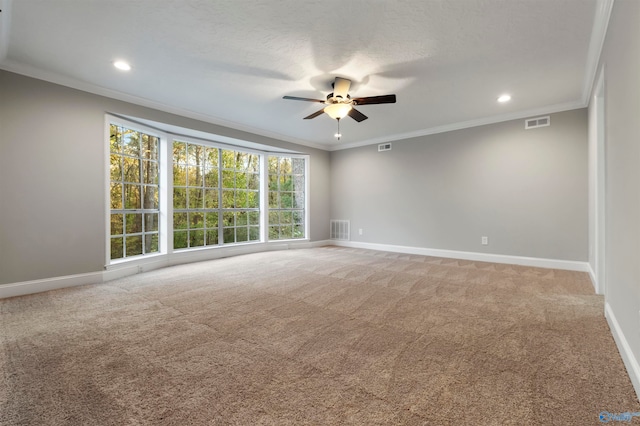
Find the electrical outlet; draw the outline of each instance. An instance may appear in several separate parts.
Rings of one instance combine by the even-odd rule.
[[[486,236],[482,236],[481,240],[481,244],[484,245],[488,245],[488,237]]]
[[[360,227],[358,231],[359,235],[363,235],[363,229],[361,228]]]

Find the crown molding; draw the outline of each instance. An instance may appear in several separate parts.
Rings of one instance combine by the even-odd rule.
[[[277,133],[208,115],[177,107],[103,87],[33,67],[15,63],[9,60],[0,62],[0,69],[40,80],[105,97],[177,115],[247,133],[317,149],[327,150],[327,146],[317,144]],[[251,141],[261,143],[257,141]]]
[[[459,130],[498,123],[540,115],[544,115],[571,110],[587,107],[585,103],[581,101],[576,101],[567,103],[554,105],[522,111],[499,115],[473,120],[448,124],[406,133],[383,137],[337,146],[331,146],[327,150],[335,151],[389,142],[391,142]]]

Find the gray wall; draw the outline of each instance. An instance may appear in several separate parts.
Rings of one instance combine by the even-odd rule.
[[[105,112],[129,115],[235,138],[298,151],[310,154],[310,240],[324,240],[328,238],[329,207],[329,153],[322,151],[186,118],[41,81],[0,70],[0,284],[101,271],[105,262],[105,140]]]
[[[605,300],[609,304],[632,351],[636,361],[640,360],[640,143],[640,2],[636,0],[615,0],[601,59],[605,72],[605,108],[606,132],[605,136],[606,234],[606,261]],[[636,381],[636,390],[640,393],[640,383]]]
[[[355,241],[406,246],[580,261],[588,261],[587,110],[581,109],[551,115],[551,127],[524,130],[524,119],[394,142],[392,151],[378,152],[377,145],[331,152],[331,188],[332,200],[331,219],[351,219],[351,240]],[[481,236],[489,236],[489,245],[481,246]],[[361,227],[364,235],[357,235]]]

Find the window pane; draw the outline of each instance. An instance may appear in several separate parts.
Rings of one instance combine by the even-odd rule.
[[[217,245],[218,243],[218,231],[216,230],[207,230],[206,233],[206,244],[209,245]]]
[[[142,157],[146,159],[153,160],[158,160],[158,145],[159,139],[156,137],[144,134],[142,141],[143,141],[142,145],[143,153]]]
[[[229,169],[234,170],[235,168],[235,153],[234,151],[226,150],[222,150],[222,165],[223,169]]]
[[[222,208],[234,208],[235,204],[235,191],[231,190],[225,190],[223,191],[222,202]]]
[[[206,189],[205,192],[205,208],[208,209],[217,209],[218,207],[218,190]]]
[[[144,186],[143,189],[144,194],[143,203],[143,209],[159,209],[159,203],[158,186]]]
[[[224,227],[235,226],[235,213],[233,212],[224,212],[223,215],[223,225]]]
[[[110,128],[110,152],[117,153],[122,153],[121,134],[121,129],[117,126],[111,123]]]
[[[110,241],[110,245],[111,259],[119,259],[123,257],[124,256],[123,251],[123,238],[121,237],[119,238],[111,238]]]
[[[281,226],[280,229],[280,238],[283,239],[291,239],[293,235],[292,228],[292,226],[291,225],[287,225],[285,226]]]
[[[204,147],[199,145],[193,144],[188,144],[187,148],[188,158],[188,164],[196,166],[202,166],[204,161],[203,155],[204,153]]]
[[[129,129],[123,129],[122,139],[123,145],[123,150],[124,154],[129,156],[140,157],[140,134],[136,131]]]
[[[159,223],[158,221],[159,217],[160,216],[156,213],[152,213],[150,214],[146,214],[144,215],[145,225],[144,223],[145,228],[145,232],[157,232]]]
[[[278,176],[276,175],[269,175],[269,190],[272,191],[277,191],[278,189]]]
[[[235,231],[234,233],[235,228],[224,228],[223,233],[223,243],[227,244],[230,243],[234,243],[235,241]]]
[[[236,192],[235,207],[238,208],[246,208],[247,206],[247,191],[243,190],[237,190]]]
[[[274,225],[270,226],[269,227],[269,239],[276,240],[280,238],[279,233],[279,227],[277,226],[272,226]]]
[[[289,211],[281,211],[280,214],[280,224],[291,224],[292,222],[292,213]]]
[[[179,165],[174,164],[173,169],[173,184],[179,186],[186,186],[187,184],[186,178],[187,172],[187,166],[183,165]]]
[[[125,214],[125,228],[127,234],[138,233],[142,233],[142,214]]]
[[[174,249],[178,249],[187,248],[188,246],[188,232],[186,231],[174,231],[174,243],[173,245]]]
[[[184,212],[185,213],[174,213],[173,216],[173,226],[175,230],[180,229],[187,229],[188,225],[188,213]]]
[[[290,192],[281,192],[280,195],[280,207],[283,208],[292,208],[293,206],[292,193]]]
[[[238,227],[240,228],[236,228],[236,242],[244,242],[248,241],[248,228],[246,227]]]
[[[269,192],[269,208],[279,208],[279,196],[278,192]]]
[[[158,236],[158,234],[146,234],[145,237],[145,253],[154,253],[159,251]]]
[[[203,228],[204,226],[204,213],[200,212],[190,212],[189,215],[189,226],[191,229],[198,228]]]
[[[247,175],[248,177],[248,189],[254,190],[258,190],[260,189],[260,185],[259,174],[252,173],[252,174]]]
[[[123,176],[122,173],[122,156],[113,154],[110,157],[110,181],[122,181]]]
[[[279,224],[279,216],[278,211],[270,211],[269,214],[269,224],[271,225],[275,225]]]
[[[212,228],[217,229],[218,225],[218,214],[219,213],[216,212],[212,213],[206,213],[205,218],[205,224],[206,228]]]
[[[204,163],[208,171],[209,170],[215,170],[217,176],[218,164],[218,148],[206,148],[205,151],[205,163]]]
[[[252,225],[259,225],[259,212],[249,212],[248,217],[249,215],[249,224]]]
[[[186,164],[186,143],[182,142],[174,141],[173,144],[173,162],[176,163],[182,164]]]
[[[242,226],[247,225],[247,212],[237,212],[236,215],[236,226]]]
[[[142,235],[137,235],[139,236],[134,236],[126,237],[126,256],[134,256],[143,254],[142,243]]]
[[[249,235],[249,240],[252,241],[256,241],[260,239],[259,231],[259,227],[257,226],[250,226],[249,229],[250,234]]]
[[[124,219],[122,214],[111,214],[110,227],[110,231],[111,235],[122,235],[123,233],[123,227]]]
[[[203,186],[203,181],[202,168],[197,166],[193,166],[189,165],[187,171],[188,175],[187,178],[187,182],[188,186]]]
[[[293,229],[293,238],[304,238],[305,232],[304,226],[299,225],[295,225]]]
[[[113,184],[113,182],[110,186],[110,199],[111,209],[122,209],[123,204],[122,199],[122,188],[123,188],[122,184]]]
[[[140,160],[135,158],[123,157],[123,161],[124,181],[131,183],[140,183]]]
[[[297,192],[293,193],[293,208],[302,209],[304,209],[305,205],[305,201],[304,192]]]
[[[184,188],[174,188],[173,195],[173,200],[174,208],[179,209],[185,209],[186,207],[186,189]]]
[[[203,200],[203,189],[199,188],[189,188],[188,193],[188,207],[191,209],[200,209],[204,207]]]
[[[260,202],[259,197],[259,193],[257,192],[248,192],[247,195],[247,202],[246,207],[249,208],[259,208],[259,204]]]
[[[125,184],[124,187],[125,194],[124,195],[124,202],[125,200],[124,209],[140,209],[141,207],[140,186],[134,185]]]
[[[235,172],[231,171],[224,170],[222,173],[222,187],[225,188],[235,188]]]
[[[142,182],[148,184],[158,184],[158,163],[153,161],[143,161],[143,178]]]
[[[269,156],[271,157],[268,157],[268,173],[271,174],[277,174],[278,172],[278,157],[273,156]]]
[[[207,170],[205,176],[205,186],[208,187],[213,188],[217,188],[218,186],[218,172],[217,168],[212,170]]]
[[[204,246],[204,231],[200,230],[195,230],[197,231],[189,231],[190,243],[190,247],[195,247]]]

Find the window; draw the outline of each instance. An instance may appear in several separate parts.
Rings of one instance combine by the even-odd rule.
[[[259,155],[239,151],[221,150],[222,163],[221,172],[222,176],[221,180],[222,206],[223,243],[227,244],[236,242],[259,241],[260,237],[259,217],[260,213],[260,159]]]
[[[210,148],[200,145],[177,141],[173,141],[173,237],[174,249],[218,245],[218,206],[219,202],[218,189],[219,168],[218,163],[219,153],[217,148]]]
[[[306,238],[306,178],[307,156],[271,154],[252,148],[243,148],[223,143],[181,136],[174,139],[169,134],[115,117],[109,117],[108,127],[109,171],[109,222],[107,226],[109,262],[116,262],[153,254],[252,243]]]
[[[278,156],[268,156],[269,188],[269,215],[269,239],[273,240],[305,238],[305,178],[305,158]]]
[[[159,137],[111,124],[110,129],[110,260],[159,252],[159,162]]]
[[[181,249],[260,240],[260,223],[259,219],[260,195],[260,155],[245,152],[228,150],[180,141],[173,141],[173,233],[174,249]]]

